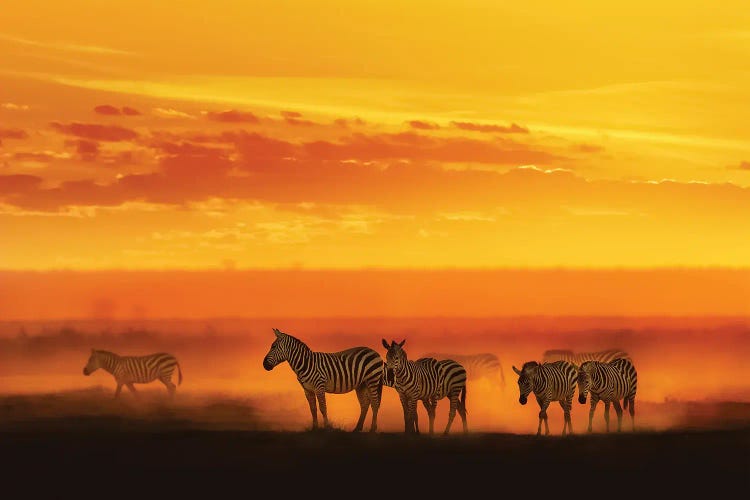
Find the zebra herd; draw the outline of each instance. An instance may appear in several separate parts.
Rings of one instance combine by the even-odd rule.
[[[360,346],[334,352],[314,351],[302,340],[274,328],[275,337],[262,363],[265,370],[270,371],[280,363],[287,362],[304,391],[309,406],[313,429],[318,429],[318,410],[322,416],[324,428],[330,427],[325,394],[356,393],[360,407],[360,415],[353,431],[363,430],[368,411],[372,411],[369,432],[376,432],[384,385],[397,391],[402,407],[405,433],[419,434],[417,407],[420,400],[428,415],[429,433],[433,434],[437,402],[447,397],[449,404],[448,420],[443,434],[448,435],[457,412],[461,416],[463,433],[468,433],[467,414],[467,380],[486,378],[499,387],[504,387],[502,368],[496,355],[488,353],[465,355],[442,353],[427,353],[418,359],[409,359],[404,347],[405,339],[400,342],[382,340],[386,358],[370,347]],[[551,403],[558,402],[564,411],[563,436],[572,433],[571,410],[575,390],[579,390],[579,402],[584,405],[590,399],[588,431],[592,433],[592,420],[599,400],[604,403],[604,417],[608,433],[610,405],[614,406],[618,419],[617,430],[621,432],[623,408],[629,411],[633,431],[635,427],[635,397],[637,389],[637,373],[631,358],[626,352],[615,349],[593,352],[575,352],[568,350],[548,350],[543,353],[542,362],[526,361],[520,370],[513,365],[512,370],[518,375],[519,403],[525,405],[530,394],[534,394],[539,406],[537,436],[544,424],[545,434],[549,434],[547,410]],[[82,373],[88,375],[100,368],[112,374],[117,384],[115,398],[119,396],[123,384],[135,394],[134,383],[148,383],[158,379],[166,386],[169,396],[173,397],[177,386],[171,381],[174,370],[178,371],[178,384],[182,383],[182,371],[176,358],[167,352],[141,356],[123,356],[107,351],[93,349]]]

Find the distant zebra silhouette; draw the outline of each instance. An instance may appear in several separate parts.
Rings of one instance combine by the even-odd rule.
[[[263,361],[263,367],[269,371],[282,362],[287,361],[294,372],[305,393],[310,408],[313,429],[318,429],[318,420],[316,399],[326,428],[330,427],[326,404],[326,393],[341,394],[356,391],[361,410],[359,419],[354,429],[355,433],[362,430],[368,409],[372,408],[371,432],[377,431],[377,419],[381,400],[383,381],[383,360],[378,352],[368,347],[360,346],[336,352],[321,352],[313,351],[301,340],[274,328],[275,339]]]
[[[632,362],[628,359],[620,358],[607,363],[603,363],[596,361],[588,361],[583,363],[578,370],[578,377],[579,403],[586,404],[587,393],[590,393],[591,406],[589,416],[588,432],[592,432],[592,422],[596,407],[599,400],[603,401],[605,405],[604,416],[607,432],[609,432],[609,416],[610,402],[614,405],[618,420],[618,432],[621,431],[623,408],[621,408],[619,400],[623,398],[623,405],[625,409],[629,409],[632,425],[632,430],[635,430],[634,420],[635,406],[635,399],[637,388],[637,372]]]
[[[166,353],[157,353],[140,356],[122,356],[109,351],[92,349],[87,363],[83,369],[83,374],[87,376],[100,368],[113,375],[117,384],[114,397],[118,399],[123,385],[127,386],[131,392],[136,393],[135,383],[143,384],[152,382],[158,379],[166,386],[169,396],[173,398],[176,388],[175,384],[170,380],[176,367],[178,374],[178,386],[182,381],[182,374],[180,366],[177,360],[173,355]]]
[[[416,403],[421,400],[428,414],[430,435],[434,432],[434,422],[438,400],[448,397],[450,406],[448,420],[444,433],[448,435],[457,410],[462,419],[464,432],[468,432],[466,412],[466,370],[454,360],[440,360],[425,357],[410,361],[403,347],[405,340],[399,343],[392,340],[390,344],[383,338],[382,345],[387,349],[386,358],[386,384],[392,386],[398,391],[404,413],[405,433],[419,433]]]
[[[587,361],[598,361],[603,363],[607,363],[616,359],[623,358],[633,361],[628,353],[618,348],[597,351],[581,352],[575,352],[571,350],[556,349],[552,350],[548,350],[543,353],[542,363],[549,363],[560,360],[568,361],[573,364],[578,368],[583,363]]]
[[[562,435],[566,436],[566,428],[569,434],[573,433],[570,413],[572,406],[572,400],[575,392],[577,376],[577,371],[574,365],[566,361],[559,361],[541,364],[535,361],[527,361],[520,370],[513,366],[513,371],[519,375],[518,382],[520,395],[519,399],[520,405],[525,405],[529,394],[533,392],[540,407],[537,435],[541,435],[542,421],[545,425],[545,434],[549,435],[547,409],[551,402],[558,401],[564,412],[564,423]]]
[[[503,369],[500,360],[495,354],[489,353],[461,354],[440,352],[423,353],[423,357],[431,357],[439,360],[444,359],[451,359],[459,363],[465,368],[468,382],[476,381],[481,379],[485,379],[490,382],[493,386],[501,390],[505,389],[506,383]]]

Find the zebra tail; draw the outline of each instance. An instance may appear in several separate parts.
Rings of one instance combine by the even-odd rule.
[[[465,384],[462,390],[461,400],[461,404],[463,408],[465,413],[468,414],[468,412],[466,408],[466,393],[467,389]]]
[[[626,397],[623,402],[623,408],[625,411],[628,407],[628,398]]]
[[[182,385],[181,384],[183,378],[181,370],[179,363],[177,363],[178,375],[178,385]]]

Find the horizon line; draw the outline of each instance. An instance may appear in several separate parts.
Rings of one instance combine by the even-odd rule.
[[[109,268],[0,268],[0,273],[55,273],[78,272],[85,273],[108,272],[131,272],[135,273],[150,272],[193,272],[197,273],[218,271],[227,273],[238,272],[286,272],[290,271],[305,272],[341,272],[364,271],[416,271],[423,272],[446,271],[601,271],[658,271],[681,270],[715,270],[750,271],[750,263],[745,266],[717,265],[675,265],[653,266],[624,266],[620,265],[588,267],[582,266],[476,266],[397,267],[393,266],[328,267],[311,267],[299,266],[277,267],[221,267],[223,266],[192,268],[119,268],[115,267]]]

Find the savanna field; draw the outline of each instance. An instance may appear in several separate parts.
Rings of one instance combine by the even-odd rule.
[[[750,14],[746,0],[703,1],[397,0],[184,0],[176,3],[147,0],[1,0],[0,5],[0,490],[5,498],[252,498],[456,498],[600,498],[689,500],[746,497],[750,486],[750,140],[748,133]],[[604,364],[585,359],[611,351],[618,359]]]

